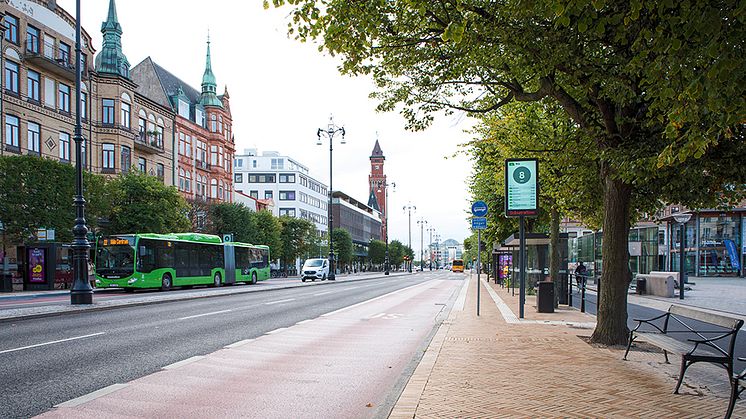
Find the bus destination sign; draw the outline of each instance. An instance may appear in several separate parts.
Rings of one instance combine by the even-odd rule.
[[[506,216],[510,217],[521,216],[537,216],[539,208],[538,205],[538,161],[535,159],[507,159],[505,163],[505,184],[506,192],[505,196],[506,208]]]

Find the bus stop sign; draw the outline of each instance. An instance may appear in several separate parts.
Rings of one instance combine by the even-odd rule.
[[[487,215],[488,211],[488,207],[486,203],[484,201],[478,200],[479,201],[475,201],[472,205],[472,214],[476,217],[484,217]]]

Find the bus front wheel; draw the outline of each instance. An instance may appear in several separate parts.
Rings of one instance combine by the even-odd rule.
[[[169,274],[165,274],[162,278],[162,285],[161,290],[163,291],[167,291],[171,289],[172,285],[172,279],[170,275]]]
[[[255,285],[257,282],[257,276],[256,272],[253,272],[251,277],[251,281],[250,283],[251,285]]]
[[[221,280],[221,276],[219,272],[216,272],[214,276],[214,282],[213,286],[216,287],[220,287],[222,282]]]

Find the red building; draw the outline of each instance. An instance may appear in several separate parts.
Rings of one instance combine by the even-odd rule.
[[[381,237],[386,238],[385,234],[386,230],[386,212],[387,208],[386,201],[386,189],[388,186],[384,172],[384,167],[385,157],[377,139],[370,157],[371,167],[371,171],[369,177],[369,186],[370,190],[369,197],[368,206],[379,211],[382,215],[382,230]]]

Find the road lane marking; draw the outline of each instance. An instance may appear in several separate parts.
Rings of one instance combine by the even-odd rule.
[[[375,301],[392,295],[401,292],[417,287],[425,285],[430,285],[430,282],[426,281],[420,283],[385,294],[362,302],[358,303],[321,315],[320,317],[327,317],[338,313],[344,311],[357,307],[361,305]]]
[[[339,291],[327,291],[325,292],[324,292],[313,294],[315,296],[327,295],[326,294],[341,292]]]
[[[171,364],[163,367],[162,370],[170,370],[175,369],[180,367],[200,360],[206,357],[204,356],[193,356],[193,357],[180,361]]]
[[[18,351],[38,347],[59,343],[91,337],[97,336],[105,334],[104,332],[97,333],[86,335],[69,338],[53,341],[31,345],[23,347],[11,349],[0,351],[0,354]]]
[[[183,320],[196,318],[206,316],[217,314],[220,314],[233,311],[230,309],[226,310],[223,310],[214,312],[204,313],[196,315],[183,317],[178,319],[179,320]]]
[[[315,319],[307,319],[296,323],[296,325],[299,325],[303,324],[308,323],[314,320]]]
[[[459,294],[453,308],[456,311],[462,311],[464,310],[465,300],[467,295],[467,291],[469,286],[469,280],[465,280],[463,285],[462,286]]]
[[[61,407],[75,407],[87,402],[112,393],[128,386],[130,384],[124,383],[126,384],[114,384],[82,396],[59,404],[52,407],[58,408]]]
[[[230,349],[242,346],[251,342],[255,340],[256,339],[245,339],[225,346],[224,348],[229,349]]]
[[[283,303],[293,301],[296,299],[294,298],[289,299],[279,300],[275,301],[263,303],[266,305],[270,305]]]
[[[264,333],[267,335],[275,334],[283,331],[288,329],[287,327],[283,327]]]

